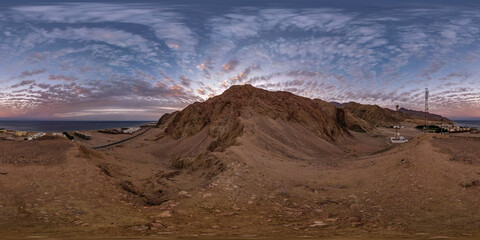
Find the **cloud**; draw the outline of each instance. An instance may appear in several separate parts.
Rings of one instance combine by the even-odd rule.
[[[235,68],[239,65],[239,61],[235,59],[232,59],[226,63],[222,66],[222,70],[227,73],[235,70]]]
[[[29,85],[35,82],[35,80],[24,80],[20,82],[11,86],[11,88],[17,88],[23,86]]]
[[[110,22],[133,23],[145,26],[152,29],[155,33],[156,37],[166,41],[170,48],[181,49],[190,52],[197,43],[197,40],[193,33],[182,20],[182,16],[165,8],[159,7],[153,7],[148,4],[119,4],[97,3],[71,3],[69,4],[63,4],[36,6],[20,6],[11,8],[16,12],[24,17],[36,20],[42,20],[46,22],[79,23],[91,22],[95,23]],[[103,39],[102,33],[97,32],[94,37]]]
[[[192,80],[183,75],[180,76],[181,84],[186,87],[190,87]]]
[[[48,78],[49,80],[56,81],[65,81],[63,82],[74,81],[78,79],[78,78],[73,76],[57,75],[49,75]]]
[[[155,44],[147,40],[140,36],[121,30],[101,28],[86,28],[85,27],[81,28],[54,29],[51,31],[41,31],[41,33],[44,37],[52,39],[65,39],[87,41],[95,41],[102,42],[123,48],[130,48],[138,51],[155,55],[155,51],[153,49],[155,48]]]
[[[50,84],[40,83],[38,84],[37,85],[37,86],[43,89],[46,89],[52,86]]]
[[[329,3],[312,3],[296,7],[279,3],[274,6],[252,7],[247,8],[220,4],[215,8],[190,12],[187,8],[200,9],[197,3],[173,4],[144,3],[140,4],[76,3],[21,4],[1,9],[0,37],[0,100],[2,111],[30,113],[44,109],[53,112],[60,106],[67,105],[75,110],[62,110],[62,113],[84,113],[82,109],[93,109],[91,104],[101,104],[102,108],[123,109],[116,102],[135,107],[166,102],[176,108],[220,93],[231,85],[248,83],[271,90],[287,90],[303,96],[335,101],[355,101],[390,106],[397,104],[414,108],[422,103],[422,88],[429,87],[436,100],[433,109],[450,114],[480,107],[480,100],[475,93],[480,91],[479,74],[476,69],[480,58],[480,14],[461,4],[451,5],[414,5],[395,3],[386,8],[371,4],[377,10],[373,12],[361,8],[350,8]],[[47,68],[53,72],[43,80]],[[36,79],[28,84],[25,79]]]
[[[257,65],[253,65],[246,68],[236,75],[232,77],[229,79],[231,84],[233,85],[237,84],[242,83],[246,80],[247,80],[249,76],[252,71],[260,69],[261,68]]]
[[[46,69],[36,69],[34,70],[28,71],[28,70],[21,72],[22,73],[15,78],[23,78],[30,77],[36,75],[41,74],[46,72]]]

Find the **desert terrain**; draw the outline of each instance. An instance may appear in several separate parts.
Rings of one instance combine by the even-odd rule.
[[[402,116],[403,124],[402,135],[409,139],[409,143],[393,145],[389,140],[394,133],[391,117],[375,118],[376,112],[348,110],[320,100],[304,98],[285,92],[269,92],[246,85],[232,87],[223,94],[201,103],[194,103],[180,112],[164,115],[153,129],[143,128],[144,134],[123,143],[95,150],[91,148],[125,139],[131,135],[100,133],[96,131],[83,131],[93,139],[70,141],[60,136],[46,136],[30,142],[0,134],[0,235],[13,238],[22,237],[140,237],[145,238],[196,237],[208,239],[282,238],[368,239],[403,238],[428,239],[454,238],[459,240],[480,238],[480,136],[476,134],[427,134],[415,129],[418,119]]]

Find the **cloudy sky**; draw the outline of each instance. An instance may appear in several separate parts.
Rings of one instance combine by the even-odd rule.
[[[399,1],[344,1],[259,1],[192,1],[98,2],[13,1],[0,3],[0,118],[22,119],[109,120],[156,120],[164,113],[180,109],[191,103],[204,100],[221,93],[231,85],[248,83],[265,89],[289,91],[302,96],[340,102],[354,101],[393,108],[396,103],[407,108],[422,110],[425,88],[429,87],[431,111],[454,118],[480,118],[480,1],[474,1]]]

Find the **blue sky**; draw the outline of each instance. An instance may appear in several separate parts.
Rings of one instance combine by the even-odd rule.
[[[302,96],[340,102],[354,101],[393,108],[396,103],[407,108],[421,110],[423,106],[423,94],[426,87],[430,89],[431,111],[455,118],[480,118],[480,4],[475,1],[377,1],[337,1],[204,1],[98,2],[12,1],[0,3],[0,118],[33,119],[122,120],[155,120],[164,113],[180,109],[189,104],[220,94],[231,85],[248,83],[265,89],[289,91]]]

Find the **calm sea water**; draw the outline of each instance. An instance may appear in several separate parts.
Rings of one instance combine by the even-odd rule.
[[[456,120],[454,121],[455,125],[459,126],[470,127],[480,128],[480,120]]]
[[[126,127],[130,127],[139,126],[150,122],[152,121],[0,121],[0,128],[11,130],[23,131],[44,132],[52,132],[75,131],[91,130],[102,129],[106,129]]]

